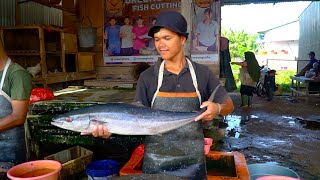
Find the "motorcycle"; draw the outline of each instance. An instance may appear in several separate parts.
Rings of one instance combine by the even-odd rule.
[[[269,68],[266,66],[262,66],[260,67],[260,71],[261,73],[260,78],[256,86],[256,92],[257,96],[266,96],[268,101],[270,101],[273,99],[274,93],[277,89],[277,87],[275,81],[276,70],[273,70]]]

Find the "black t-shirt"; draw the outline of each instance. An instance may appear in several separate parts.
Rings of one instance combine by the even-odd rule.
[[[150,107],[153,96],[157,89],[158,76],[161,60],[158,60],[156,64],[152,66],[143,72],[141,74],[137,84],[136,92],[135,97],[135,101],[142,103],[145,106]],[[162,85],[160,89],[161,92],[194,92],[195,90],[192,80],[191,75],[188,64],[181,70],[181,72],[177,75],[170,72],[165,69],[163,79]],[[191,61],[196,73],[197,80],[198,84],[198,88],[201,95],[202,101],[207,101],[211,94],[220,83],[218,79],[207,66],[193,62]],[[224,87],[220,86],[215,94],[213,102],[221,103],[229,96]]]

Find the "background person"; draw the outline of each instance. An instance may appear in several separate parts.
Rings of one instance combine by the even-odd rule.
[[[113,56],[120,55],[121,46],[120,35],[120,25],[117,25],[116,22],[117,22],[115,18],[116,17],[111,17],[111,19],[109,21],[110,25],[106,27],[105,32],[105,39],[107,40],[108,46],[107,51],[109,56]]]
[[[124,23],[126,23],[120,28],[121,46],[121,55],[124,56],[131,56],[133,53],[133,38],[132,31],[133,27],[134,26],[130,25],[130,19],[129,17],[125,17],[124,19]]]
[[[301,70],[296,76],[304,76],[306,72],[306,71],[310,70],[313,66],[313,63],[317,62],[319,60],[315,59],[315,53],[311,51],[308,55],[309,55],[309,61]]]
[[[154,38],[155,42],[155,46],[162,59],[142,73],[139,78],[136,92],[135,101],[152,108],[162,110],[188,112],[207,108],[204,112],[195,119],[195,121],[175,130],[170,131],[159,136],[147,136],[145,140],[145,149],[143,167],[143,172],[152,174],[156,173],[160,173],[186,177],[199,180],[206,179],[206,173],[202,124],[199,120],[211,120],[218,115],[227,115],[233,111],[233,103],[231,99],[216,77],[208,67],[194,62],[187,58],[184,53],[183,47],[188,37],[187,27],[187,23],[185,19],[179,12],[169,11],[160,14],[155,25],[150,30],[148,35]],[[103,125],[98,125],[92,135],[97,136],[107,137],[111,135]],[[207,101],[212,93],[216,88],[218,88],[214,97],[214,102]]]
[[[24,162],[26,159],[26,153],[25,132],[24,125],[28,109],[29,103],[30,94],[32,89],[32,79],[31,74],[16,63],[15,63],[8,57],[1,39],[0,40],[0,162],[10,164],[10,163],[17,164]],[[7,173],[0,173],[0,179],[5,179]]]
[[[197,46],[204,46],[208,48],[205,50],[210,51],[217,52],[218,46],[217,40],[219,33],[219,26],[217,22],[212,19],[212,12],[211,8],[208,8],[204,10],[204,16],[202,21],[197,25],[196,30]]]
[[[132,31],[133,35],[133,47],[134,55],[139,55],[139,51],[140,49],[145,47],[146,45],[145,39],[149,38],[148,37],[147,35],[148,31],[148,27],[143,24],[144,21],[142,16],[138,16],[136,21],[136,25],[134,26]]]
[[[245,52],[245,60],[242,62],[231,62],[231,64],[235,64],[241,66],[240,71],[239,77],[241,82],[240,92],[241,94],[241,102],[242,102],[240,107],[252,107],[252,100],[254,91],[256,87],[257,82],[259,81],[260,75],[260,67],[253,52]]]
[[[153,38],[152,37],[148,37],[150,38],[147,41],[147,46],[144,47],[139,50],[140,54],[145,55],[156,55],[157,53],[155,46],[155,42]],[[152,26],[154,26],[156,22],[156,18],[154,16],[152,19]]]

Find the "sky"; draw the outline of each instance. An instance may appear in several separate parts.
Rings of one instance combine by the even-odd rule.
[[[253,34],[260,31],[264,31],[299,19],[299,17],[303,11],[307,8],[310,2],[306,1],[302,2],[291,2],[271,4],[259,4],[241,5],[223,6],[221,12],[221,18],[222,18],[221,22],[222,28],[237,30],[243,30],[249,33]]]

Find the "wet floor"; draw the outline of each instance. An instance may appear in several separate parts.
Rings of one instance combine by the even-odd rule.
[[[239,94],[231,94],[232,99],[237,107],[232,115],[225,117],[224,120],[229,126],[226,133],[226,137],[221,145],[220,150],[227,151],[238,151],[244,154],[246,158],[247,164],[262,163],[271,163],[287,167],[299,174],[302,179],[320,179],[320,116],[319,106],[320,98],[309,100],[307,104],[305,99],[299,98],[296,102],[288,101],[285,97],[277,96],[269,102],[262,98],[258,97],[254,97],[253,109],[244,109],[238,108],[240,102],[240,98]]]

